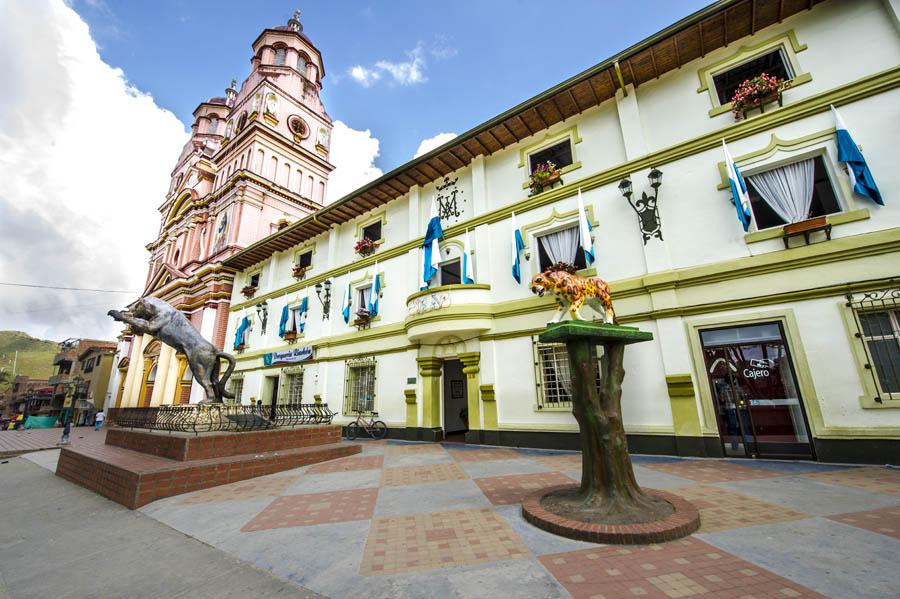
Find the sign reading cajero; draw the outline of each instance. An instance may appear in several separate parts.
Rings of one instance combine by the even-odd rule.
[[[304,346],[285,351],[267,353],[263,355],[263,361],[265,366],[302,362],[313,358],[313,348],[310,346]]]

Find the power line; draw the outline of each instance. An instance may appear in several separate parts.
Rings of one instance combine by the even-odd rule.
[[[99,304],[75,305],[64,305],[45,308],[38,308],[20,311],[8,312],[0,312],[0,315],[5,315],[28,314],[37,312],[52,311],[65,311],[75,309],[109,307],[108,303]]]
[[[29,284],[14,283],[4,282],[0,282],[0,285],[7,286],[48,289],[61,290],[81,291],[94,292],[111,293],[134,294],[139,292],[131,290],[114,290],[104,289],[82,288],[56,286]]]

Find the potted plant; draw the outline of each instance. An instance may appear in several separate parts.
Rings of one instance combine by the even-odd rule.
[[[547,268],[547,271],[555,272],[559,271],[566,272],[570,274],[575,274],[578,268],[573,264],[561,261],[554,264]]]
[[[243,287],[241,291],[244,296],[249,299],[253,297],[258,289],[258,287],[253,285],[248,285]]]
[[[732,97],[732,111],[736,119],[746,118],[746,112],[756,107],[762,109],[765,104],[775,101],[781,102],[781,93],[780,88],[783,82],[780,78],[765,73],[746,80],[739,85]]]
[[[355,252],[361,256],[367,256],[371,254],[375,251],[376,247],[375,242],[367,237],[365,237],[356,242],[354,248]]]
[[[288,331],[284,333],[283,339],[286,341],[293,341],[297,339],[297,332],[295,331]]]
[[[308,266],[303,266],[296,263],[292,265],[292,276],[298,280],[302,280],[305,276]]]
[[[554,183],[561,181],[560,177],[560,173],[556,166],[553,162],[549,161],[545,163],[539,163],[534,167],[530,176],[530,181],[531,195],[535,195],[542,192],[545,188],[550,186]]]
[[[367,328],[371,321],[371,314],[368,309],[364,308],[360,308],[356,313],[356,318],[352,324],[360,329]]]

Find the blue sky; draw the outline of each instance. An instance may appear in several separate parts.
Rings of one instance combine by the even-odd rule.
[[[385,2],[318,1],[301,3],[303,28],[324,55],[326,74],[322,98],[330,115],[356,129],[369,129],[381,143],[381,154],[374,164],[386,171],[412,158],[420,142],[443,132],[459,133],[587,68],[708,4],[706,0],[633,0],[626,2],[543,2],[500,0],[438,3],[403,1]],[[104,61],[123,70],[128,80],[186,123],[192,122],[191,113],[199,102],[222,93],[232,77],[243,80],[249,71],[250,45],[262,28],[284,24],[297,4],[276,0],[257,0],[253,2],[154,0],[73,0],[72,6],[89,25]],[[422,82],[398,84],[388,71],[375,67],[377,62],[411,63],[417,55]],[[348,75],[357,64],[384,75],[367,88]]]

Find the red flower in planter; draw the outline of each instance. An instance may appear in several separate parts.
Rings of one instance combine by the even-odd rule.
[[[354,249],[356,253],[362,256],[367,256],[374,252],[376,248],[375,242],[367,237],[365,237],[356,242]]]
[[[736,119],[742,117],[745,111],[750,108],[760,105],[763,99],[778,92],[779,87],[783,83],[783,79],[763,73],[759,75],[746,80],[739,85],[732,97],[732,111]]]

